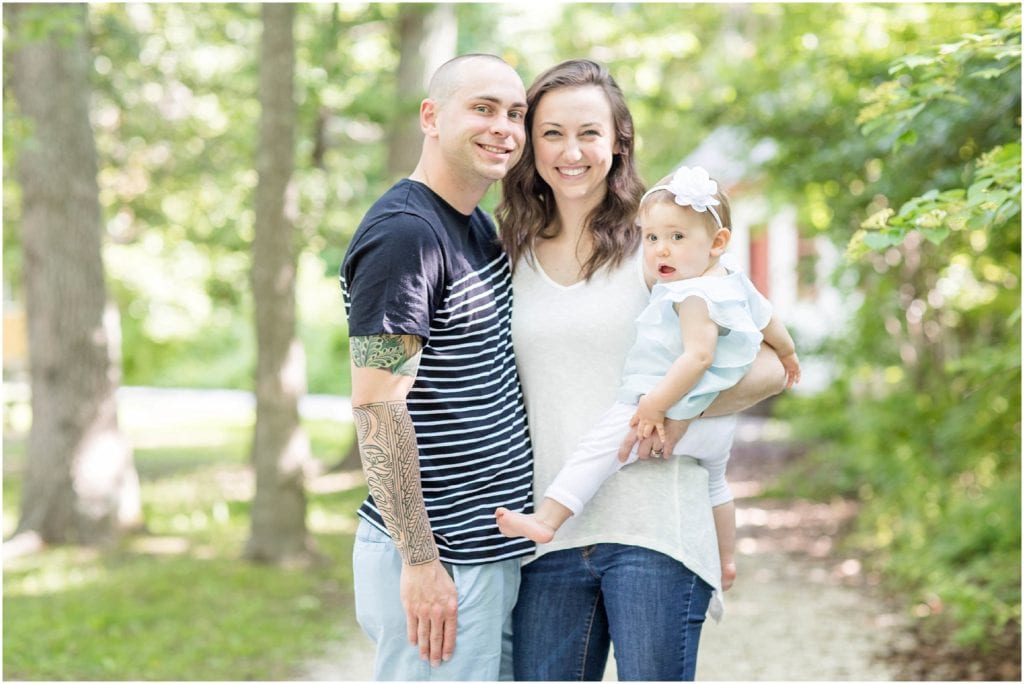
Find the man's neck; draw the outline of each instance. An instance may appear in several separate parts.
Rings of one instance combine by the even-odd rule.
[[[474,211],[486,192],[489,185],[481,188],[469,187],[460,183],[453,175],[428,170],[425,165],[421,162],[410,175],[410,179],[424,184],[462,214],[469,215]]]

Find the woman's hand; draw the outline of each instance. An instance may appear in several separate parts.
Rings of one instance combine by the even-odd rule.
[[[639,460],[645,460],[651,458],[667,458],[671,456],[676,444],[685,434],[692,419],[680,420],[666,419],[664,423],[665,437],[663,439],[655,435],[643,440],[638,440],[636,430],[629,430],[619,449],[618,456],[619,460],[624,463],[628,461],[632,449],[639,442],[637,453]]]

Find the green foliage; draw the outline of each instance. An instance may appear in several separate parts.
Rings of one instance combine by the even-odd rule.
[[[74,39],[80,36],[84,29],[81,20],[81,9],[70,5],[50,7],[40,4],[27,4],[23,7],[12,9],[4,15],[8,30],[5,39],[5,48],[9,50],[19,49],[25,46],[52,40],[60,47],[68,47]]]
[[[927,394],[908,388],[895,370],[872,375],[864,368],[859,381],[841,377],[824,395],[810,399],[787,398],[780,410],[795,420],[798,437],[815,446],[806,463],[788,479],[783,489],[807,496],[849,495],[862,501],[855,534],[848,542],[869,552],[875,567],[883,572],[891,589],[906,588],[914,605],[930,605],[951,619],[958,640],[981,646],[989,634],[1003,630],[1009,620],[1020,622],[1020,370],[1019,347],[987,358],[986,367],[964,368],[937,375]],[[944,388],[948,385],[972,387],[972,392],[952,393]]]
[[[981,26],[894,61],[888,73],[897,78],[880,82],[866,97],[860,116],[866,143],[881,152],[874,185],[887,193],[874,196],[848,246],[848,273],[855,275],[862,301],[848,327],[827,349],[837,363],[837,377],[825,395],[809,400],[789,399],[780,407],[814,447],[812,458],[790,484],[808,494],[857,496],[864,504],[852,542],[869,551],[893,587],[913,591],[917,614],[951,627],[959,643],[983,647],[1010,622],[1020,624],[1020,451],[1021,447],[1020,238],[1020,10],[999,7],[995,28]],[[925,167],[911,169],[909,159],[930,159]]]
[[[915,54],[897,60],[888,71],[895,79],[880,84],[870,95],[858,119],[866,136],[883,136],[892,142],[892,152],[917,144],[919,119],[930,109],[974,110],[977,105],[994,97],[1014,101],[1014,81],[1019,82],[1021,59],[1019,12],[1003,17],[1000,27],[967,34],[961,40],[942,45],[932,54]],[[933,189],[904,203],[898,213],[888,208],[882,208],[861,225],[864,230],[854,235],[853,246],[881,249],[901,243],[909,231],[918,230],[930,241],[940,244],[952,231],[1000,229],[1020,214],[1021,171],[1019,134],[1017,141],[998,145],[982,154],[973,166],[973,176],[965,186],[941,191]],[[1019,105],[1019,83],[1015,99]]]
[[[149,445],[135,452],[143,487],[148,533],[101,552],[70,548],[51,549],[36,556],[4,562],[4,675],[11,680],[285,680],[298,678],[303,662],[320,654],[327,643],[348,638],[356,626],[343,616],[352,611],[350,563],[355,508],[365,495],[365,487],[338,488],[309,496],[309,522],[325,562],[309,569],[289,569],[250,564],[239,559],[249,530],[248,507],[249,471],[246,465],[250,425],[221,420],[163,429],[152,425],[130,427],[135,441]],[[331,463],[348,447],[349,432],[341,423],[306,423],[316,454]],[[5,442],[4,520],[15,521],[20,489],[17,474],[23,451],[21,442]]]

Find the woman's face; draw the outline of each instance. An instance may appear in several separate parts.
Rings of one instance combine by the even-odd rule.
[[[536,106],[531,133],[536,167],[539,174],[551,188],[557,202],[581,202],[593,207],[603,199],[607,188],[606,178],[611,168],[613,157],[618,151],[615,128],[610,105],[602,89],[597,86],[578,86],[553,90],[543,95]]]

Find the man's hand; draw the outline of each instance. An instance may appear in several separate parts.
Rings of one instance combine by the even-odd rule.
[[[458,596],[455,584],[438,559],[421,565],[403,565],[400,584],[400,596],[407,619],[407,635],[411,645],[418,645],[422,659],[430,661],[431,666],[436,667],[450,659],[454,650],[456,637]]]
[[[638,451],[638,459],[643,460],[651,458],[670,457],[677,443],[685,434],[690,424],[691,419],[683,420],[666,419],[664,424],[665,430],[665,437],[664,441],[656,435],[639,442]],[[630,430],[621,444],[619,449],[618,456],[620,462],[627,463],[631,450],[638,442],[635,430]]]

